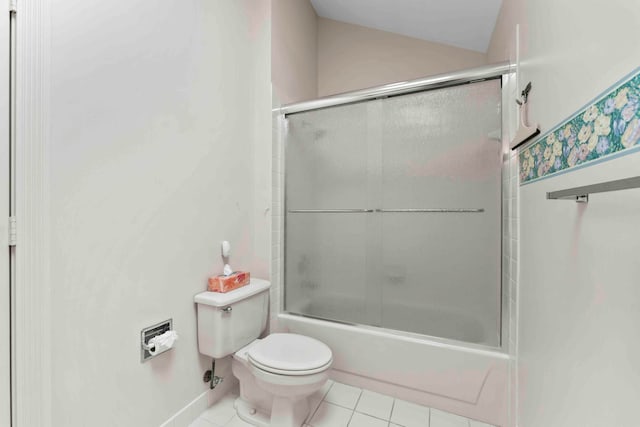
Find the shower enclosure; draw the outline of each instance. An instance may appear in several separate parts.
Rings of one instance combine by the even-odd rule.
[[[284,111],[285,177],[285,212],[284,311],[292,314],[497,347],[501,346],[501,274],[502,214],[501,72],[494,70],[479,79],[461,77],[400,92],[388,85],[388,95],[339,97],[323,102],[300,104]]]

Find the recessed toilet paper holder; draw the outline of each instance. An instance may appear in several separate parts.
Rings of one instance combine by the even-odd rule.
[[[161,352],[156,354],[151,354],[154,348],[152,345],[149,345],[149,341],[153,338],[160,335],[164,334],[165,332],[173,330],[173,324],[172,319],[168,319],[143,329],[142,328],[141,335],[141,362],[144,362],[148,360],[158,356],[166,351]]]

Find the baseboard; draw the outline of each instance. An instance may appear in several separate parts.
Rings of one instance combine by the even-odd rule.
[[[227,394],[231,392],[237,392],[238,388],[238,382],[236,378],[229,374],[222,383],[221,383],[213,390],[207,390],[198,396],[161,425],[160,427],[188,427],[196,419],[210,406],[216,403]]]
[[[209,405],[209,391],[205,391],[189,403],[161,425],[160,427],[187,427],[207,409]]]

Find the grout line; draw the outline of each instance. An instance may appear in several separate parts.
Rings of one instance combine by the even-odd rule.
[[[327,390],[323,395],[320,400],[319,404],[316,407],[313,412],[307,419],[309,422],[309,423],[305,422],[305,424],[309,424],[310,425],[311,420],[315,415],[317,412],[322,403],[325,402],[325,398],[329,391],[333,386],[336,383],[334,382],[333,381]]]
[[[391,411],[389,415],[389,426],[391,425],[391,421],[393,414],[393,412],[395,408],[395,404],[397,399],[395,398],[393,398],[392,406]]]
[[[347,427],[349,427],[353,418],[354,413],[355,415],[355,409],[354,412],[353,410],[349,420],[347,424]]]
[[[369,417],[384,421],[390,422],[390,418],[388,419],[378,417],[378,416],[363,412],[355,410],[353,411]]]
[[[360,389],[360,392],[357,400],[355,405],[348,423],[347,422],[347,427],[350,424],[356,411],[355,412],[355,407],[356,409],[363,393],[363,389]]]
[[[355,412],[355,408],[350,408],[346,406],[341,405],[336,403],[324,400],[321,402],[324,402],[328,404],[332,405]]]
[[[336,383],[337,382],[333,381],[332,382],[325,392],[322,396],[321,401],[324,401],[326,397],[331,389]]]
[[[310,425],[312,418],[313,418],[324,401],[322,400],[321,400],[314,410],[313,413],[308,416],[304,423],[304,424],[308,424]]]

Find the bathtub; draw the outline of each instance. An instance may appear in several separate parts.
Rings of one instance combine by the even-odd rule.
[[[332,294],[327,295],[299,298],[294,305],[288,306],[287,312],[294,314],[302,314],[313,318],[342,321],[342,323],[367,324],[375,324],[379,322],[388,329],[438,337],[443,337],[460,342],[484,345],[490,346],[492,341],[487,332],[491,327],[468,313],[453,309],[430,305],[423,302],[416,304],[403,300],[386,299],[384,306],[373,310],[378,319],[366,321],[367,309],[363,302],[349,295]],[[497,343],[497,336],[492,340]]]
[[[334,362],[331,377],[338,381],[482,421],[497,426],[506,426],[508,417],[509,356],[501,351],[413,334],[402,333],[379,328],[344,324],[280,312],[277,319],[276,330],[302,334],[321,340],[333,350]]]

